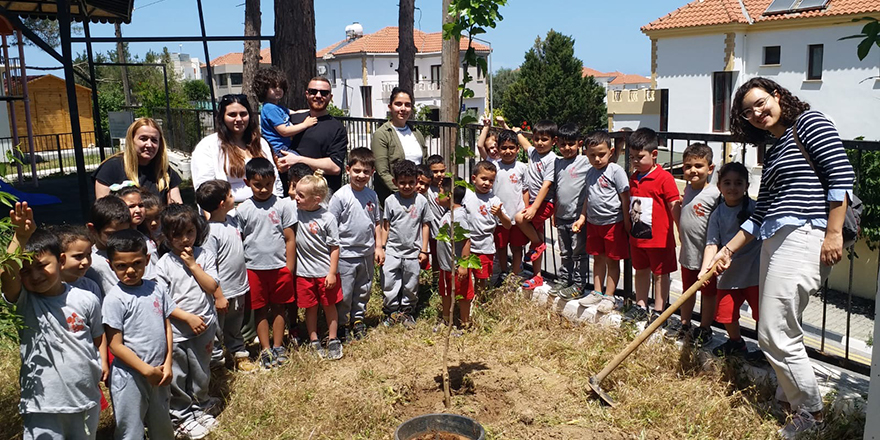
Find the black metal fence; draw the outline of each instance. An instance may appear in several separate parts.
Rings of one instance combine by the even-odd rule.
[[[56,174],[71,174],[77,172],[73,146],[73,135],[70,133],[33,135],[34,144],[33,167],[27,136],[21,136],[16,140],[11,137],[0,137],[0,158],[5,164],[2,168],[2,178],[7,181],[32,180],[35,168],[37,177],[40,178]],[[83,152],[87,171],[93,170],[105,159],[119,150],[114,147],[105,146],[101,152],[95,143],[95,132],[83,132],[81,135],[84,148]],[[15,162],[7,162],[8,152],[18,158],[24,163],[19,165]]]

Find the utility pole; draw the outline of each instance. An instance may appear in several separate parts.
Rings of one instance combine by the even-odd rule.
[[[128,75],[127,66],[123,65],[121,67],[121,73],[122,85],[124,93],[125,105],[129,110],[132,105],[131,92]],[[125,54],[124,45],[121,40],[122,36],[121,27],[120,23],[115,23],[115,33],[117,40],[117,63],[127,63]]]
[[[398,78],[399,87],[412,92],[414,87],[414,64],[416,49],[414,42],[414,6],[415,0],[399,0],[399,39],[397,51],[398,53]]]
[[[441,61],[441,79],[440,83],[441,93],[440,120],[446,122],[458,122],[461,111],[459,100],[459,72],[461,68],[460,59],[460,40],[456,38],[451,38],[442,42]],[[450,157],[457,141],[455,137],[448,137],[445,139],[441,138],[441,150],[444,157]],[[454,21],[455,17],[449,15],[450,0],[443,0],[442,23],[446,24]]]

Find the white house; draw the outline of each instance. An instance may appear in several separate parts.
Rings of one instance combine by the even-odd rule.
[[[651,39],[651,77],[653,89],[666,90],[665,102],[666,130],[674,132],[726,133],[732,97],[739,85],[756,76],[769,77],[834,120],[843,138],[850,139],[861,136],[871,140],[880,139],[880,79],[880,51],[875,49],[863,62],[857,58],[857,40],[839,40],[844,37],[860,33],[865,22],[852,23],[852,19],[867,16],[880,18],[880,2],[871,0],[696,0],[644,26],[641,30]],[[746,156],[746,165],[755,165],[760,161],[755,150]]]
[[[385,118],[390,92],[398,83],[397,69],[399,64],[397,51],[399,34],[397,27],[385,27],[373,33],[364,35],[361,26],[356,23],[346,28],[346,38],[316,52],[318,73],[331,80],[335,104],[352,116]],[[439,120],[442,33],[427,33],[414,29],[414,41],[416,48],[414,75],[414,106],[427,106],[431,111],[431,120]],[[473,98],[465,99],[462,106],[476,115],[484,114],[488,92],[487,78],[478,72],[475,66],[468,70],[474,80],[469,86],[476,93]],[[474,47],[479,57],[487,57],[492,50],[487,46],[474,41]],[[460,41],[461,60],[468,45],[468,38],[462,37]]]
[[[211,62],[214,92],[218,100],[222,96],[228,94],[242,94],[243,70],[243,54],[240,52],[233,52],[215,58]],[[267,66],[271,65],[270,48],[265,48],[260,51],[260,66]],[[202,78],[207,78],[207,68],[205,64],[200,65]]]
[[[178,79],[185,80],[198,80],[202,78],[200,64],[198,58],[192,57],[188,54],[180,53],[171,53],[170,57],[174,72],[176,73]]]
[[[653,90],[648,90],[651,86],[651,79],[635,74],[625,74],[618,71],[605,73],[588,67],[583,67],[583,76],[592,76],[594,80],[605,88],[606,94],[605,102],[607,107],[608,121],[608,130],[617,131],[625,128],[634,130],[642,126],[659,128],[660,114],[659,100],[655,103]]]

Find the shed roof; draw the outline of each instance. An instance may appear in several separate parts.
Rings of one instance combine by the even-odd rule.
[[[76,21],[90,20],[94,22],[109,23],[130,23],[135,0],[69,0],[70,6],[71,18]],[[55,0],[30,0],[8,1],[0,1],[0,6],[10,12],[26,18],[57,19],[57,6]]]

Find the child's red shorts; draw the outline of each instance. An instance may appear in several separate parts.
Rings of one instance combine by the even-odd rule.
[[[586,233],[586,250],[589,255],[604,255],[614,260],[622,260],[630,257],[629,247],[629,240],[622,221],[608,225],[595,225],[587,222]]]
[[[455,292],[457,297],[459,296],[463,297],[465,301],[472,301],[475,296],[473,283],[470,274],[463,278],[458,277],[457,270],[455,273]],[[439,291],[441,296],[446,297],[452,295],[452,281],[453,273],[441,270],[439,280]]]
[[[319,305],[326,306],[338,304],[342,299],[341,289],[338,275],[337,282],[333,288],[329,289],[325,289],[325,281],[326,277],[315,278],[303,277],[296,277],[297,297],[297,306],[300,308],[310,308]]]
[[[529,243],[528,239],[517,225],[514,224],[509,230],[500,225],[496,227],[494,234],[496,249],[506,251],[506,247],[509,245],[513,247],[522,247]]]
[[[681,269],[682,289],[686,290],[699,280],[699,270],[692,270],[682,266]],[[714,296],[718,293],[717,286],[717,277],[713,276],[707,284],[699,289],[702,296]]]
[[[739,321],[740,315],[740,308],[745,301],[747,301],[752,311],[752,318],[757,322],[759,318],[758,300],[759,302],[759,290],[758,286],[752,286],[741,289],[718,289],[718,301],[715,320],[722,324],[728,324]]]
[[[478,256],[481,264],[481,269],[471,269],[471,272],[476,279],[486,279],[490,278],[493,272],[493,265],[494,255],[478,254],[472,254]]]
[[[255,310],[263,308],[271,304],[287,304],[295,302],[295,294],[293,281],[293,277],[288,268],[284,267],[280,269],[266,270],[247,270],[248,282],[250,286],[251,304],[251,308]]]
[[[545,225],[545,221],[550,218],[553,214],[555,210],[553,202],[547,201],[543,201],[538,207],[535,215],[531,221],[531,223],[536,230],[539,234],[543,234]],[[525,208],[528,209],[533,205],[531,204]]]
[[[640,248],[633,246],[631,248],[631,260],[633,269],[638,270],[650,269],[653,274],[658,275],[662,275],[672,273],[676,271],[678,266],[674,248]]]

